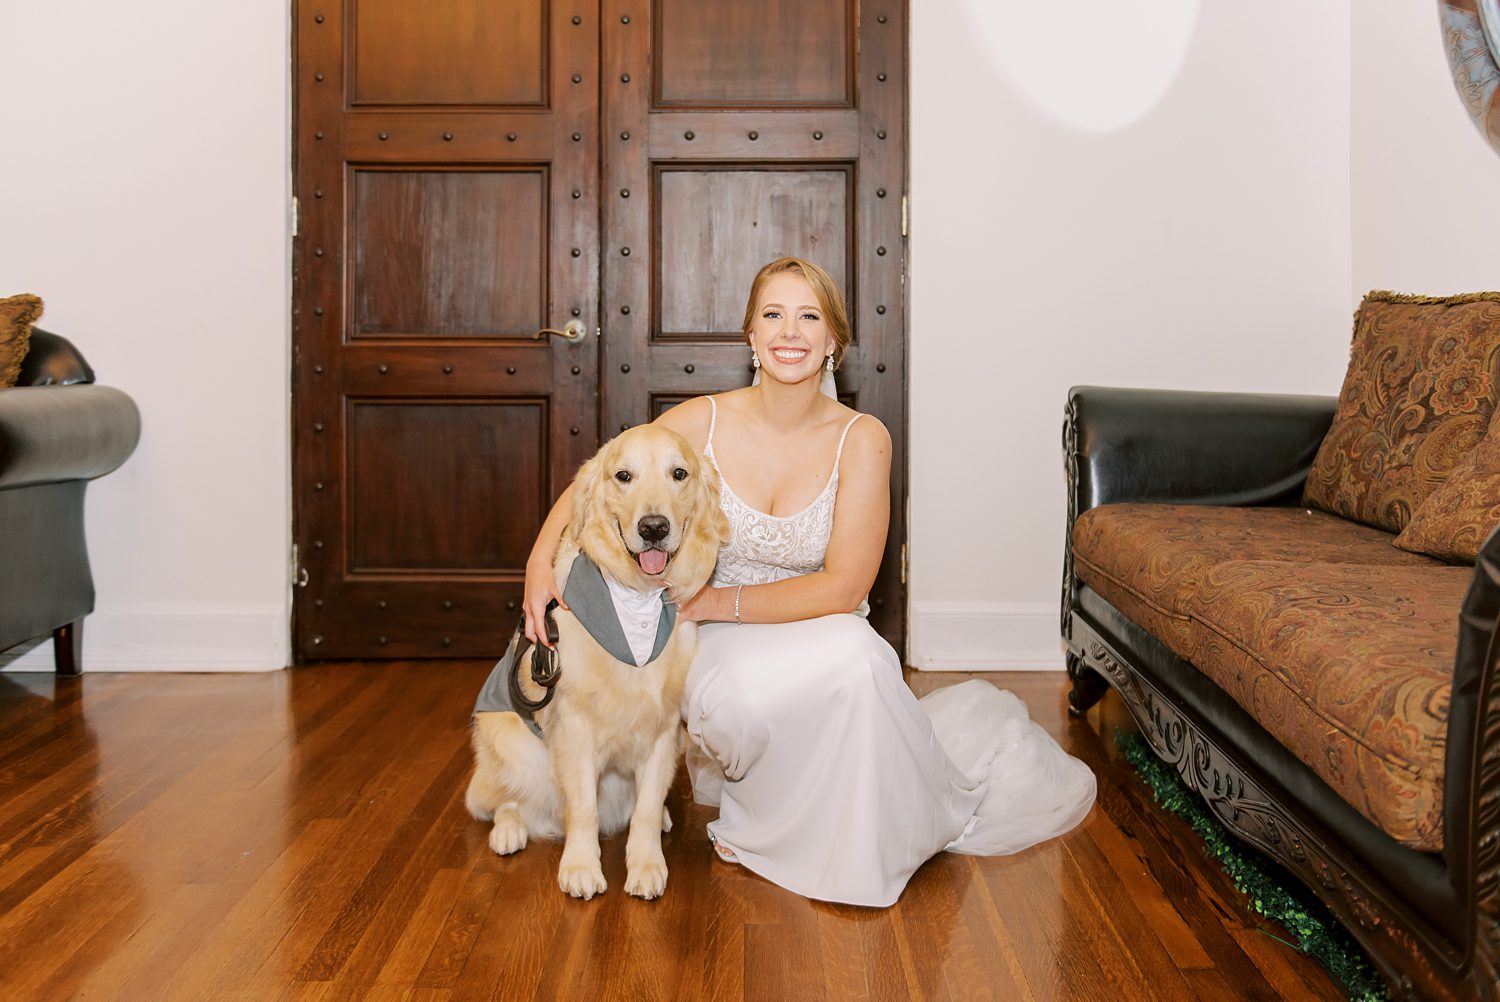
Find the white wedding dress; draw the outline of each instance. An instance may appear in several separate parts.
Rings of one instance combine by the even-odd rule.
[[[986,855],[1012,853],[1072,829],[1087,815],[1095,796],[1095,776],[1032,721],[1020,699],[981,680],[966,681],[917,699],[903,681],[899,657],[858,612],[780,624],[703,623],[684,696],[683,713],[691,739],[687,755],[695,800],[721,809],[709,831],[743,866],[777,884],[812,899],[884,907],[895,902],[916,868],[941,850]],[[830,537],[844,437],[824,491],[802,513],[778,518],[748,507],[724,481],[721,500],[733,528],[711,582],[718,586],[766,583],[820,570]],[[704,452],[712,462],[716,407]]]

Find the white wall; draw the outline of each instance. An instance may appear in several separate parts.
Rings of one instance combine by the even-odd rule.
[[[912,5],[910,318],[911,664],[926,668],[1060,667],[1057,620],[1066,504],[1059,434],[1067,389],[1073,383],[1336,394],[1350,336],[1349,1],[1224,3],[1172,7],[1186,48],[1176,79],[1159,80],[1154,67],[1128,64],[1134,42],[1112,18],[1089,21],[1089,2],[1063,10],[1042,0],[1013,0],[999,6],[961,0],[920,0]],[[1101,132],[1094,111],[1115,109],[1119,90],[1139,91],[1145,105]],[[1431,4],[1418,4],[1426,21],[1419,41],[1441,59]],[[1075,83],[1035,76],[1037,65],[1066,60]],[[1031,33],[1020,46],[991,41],[1000,28]],[[1453,96],[1438,94],[1435,113],[1462,115]],[[1029,19],[1000,11],[1034,5],[1045,16]],[[1144,18],[1158,3],[1139,0],[1124,6]]]
[[[96,613],[85,623],[85,663],[89,669],[263,669],[284,667],[288,657],[289,448],[289,4],[213,4],[158,0],[124,4],[56,0],[47,4],[0,4],[0,37],[11,40],[0,66],[0,115],[8,134],[0,201],[0,295],[32,291],[47,303],[41,326],[74,339],[104,382],[131,393],[144,415],[140,448],[124,467],[88,488],[87,533],[98,595]],[[5,660],[13,668],[51,668],[50,643]]]
[[[1455,92],[1441,42],[1436,5],[1405,0],[1363,0],[1353,5],[1352,32],[1351,186],[1353,205],[1353,294],[1357,298],[1374,287],[1429,295],[1500,288],[1500,161],[1473,126]]]

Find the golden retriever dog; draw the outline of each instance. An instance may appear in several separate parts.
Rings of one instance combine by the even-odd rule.
[[[475,712],[472,733],[476,767],[465,801],[474,818],[494,821],[488,844],[501,855],[519,851],[531,836],[565,840],[558,876],[562,891],[585,900],[607,889],[600,861],[600,835],[614,835],[628,824],[626,893],[648,899],[661,895],[668,877],[660,835],[671,827],[665,801],[682,749],[679,703],[696,644],[696,624],[677,621],[658,656],[639,667],[612,656],[579,620],[567,580],[580,551],[594,562],[603,578],[638,593],[665,588],[663,598],[676,604],[692,596],[708,581],[730,528],[721,508],[718,473],[677,433],[647,424],[630,429],[606,444],[578,473],[571,520],[562,537],[554,566],[559,588],[574,611],[555,609],[560,670],[551,703],[535,712],[540,738],[516,712]],[[530,676],[535,646],[521,657],[517,673],[525,699],[536,702],[545,692]]]

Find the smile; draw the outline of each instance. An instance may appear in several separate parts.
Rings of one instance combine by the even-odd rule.
[[[771,353],[776,360],[781,362],[794,364],[800,362],[806,358],[811,352],[807,349],[783,348],[774,348]]]

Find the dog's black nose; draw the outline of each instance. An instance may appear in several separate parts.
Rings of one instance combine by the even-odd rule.
[[[670,532],[670,522],[665,516],[655,515],[641,517],[638,523],[638,532],[642,539],[649,543],[661,542]]]

